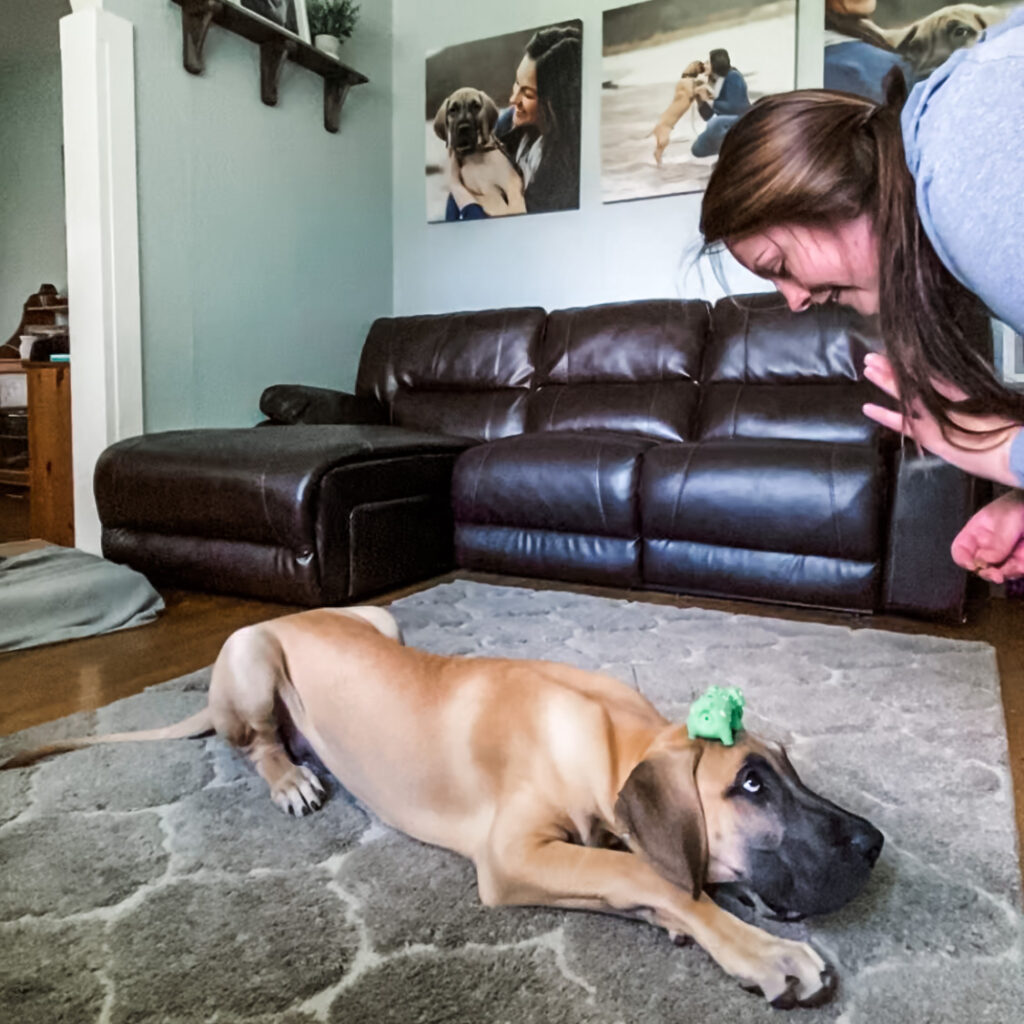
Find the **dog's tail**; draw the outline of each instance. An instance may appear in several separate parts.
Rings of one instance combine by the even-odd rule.
[[[99,744],[115,742],[152,741],[169,739],[196,738],[213,733],[212,717],[208,707],[177,723],[161,728],[66,739],[17,754],[0,764],[0,771],[30,766],[43,758]]]

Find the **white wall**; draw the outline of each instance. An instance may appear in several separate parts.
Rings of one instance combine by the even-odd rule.
[[[105,7],[134,24],[144,413],[146,432],[189,427],[246,426],[261,418],[256,404],[263,388],[278,381],[352,387],[360,348],[371,320],[391,310],[391,6],[386,0],[364,1],[357,31],[343,48],[343,59],[371,80],[350,90],[337,136],[323,130],[323,80],[289,61],[283,69],[278,107],[260,102],[259,47],[214,25],[206,38],[204,75],[192,76],[182,68],[181,9],[167,0],[106,0]]]
[[[722,291],[709,267],[700,274],[692,268],[692,258],[698,248],[699,193],[607,205],[601,202],[599,134],[603,10],[623,5],[600,0],[523,0],[514,4],[485,0],[469,4],[462,0],[394,0],[393,88],[395,100],[393,123],[394,181],[394,306],[396,315],[536,304],[547,308],[649,297],[718,297]],[[427,53],[450,45],[574,18],[583,20],[584,44],[582,150],[580,210],[459,224],[426,224],[424,204],[424,152],[425,60]],[[800,0],[798,18],[798,85],[821,85],[823,0]],[[731,291],[764,290],[766,285],[730,261],[724,266]]]

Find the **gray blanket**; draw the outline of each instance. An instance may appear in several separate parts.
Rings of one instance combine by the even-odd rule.
[[[109,632],[146,623],[154,620],[165,605],[162,599],[141,573],[77,549],[49,546],[0,560],[0,651],[8,651]]]

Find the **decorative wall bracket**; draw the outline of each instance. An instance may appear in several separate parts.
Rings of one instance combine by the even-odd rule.
[[[201,75],[204,70],[204,49],[210,25],[216,24],[256,43],[260,48],[261,99],[265,105],[275,106],[278,101],[280,78],[285,61],[289,59],[324,78],[324,127],[329,132],[338,133],[342,107],[352,85],[365,83],[369,80],[360,73],[310,45],[281,31],[269,23],[250,14],[247,10],[219,0],[173,0],[182,10],[183,65],[190,74]]]

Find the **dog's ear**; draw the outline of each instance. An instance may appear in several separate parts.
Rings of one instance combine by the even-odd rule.
[[[695,776],[702,747],[688,742],[685,746],[654,752],[636,765],[618,795],[615,810],[619,825],[630,834],[632,843],[665,878],[699,898],[703,888],[708,856],[706,828]]]
[[[917,25],[913,25],[902,39],[895,45],[894,49],[899,53],[903,54],[916,37],[917,33]]]
[[[435,117],[433,126],[436,135],[443,141],[447,142],[447,126],[446,122],[448,105],[448,99],[446,98],[439,108]]]
[[[484,134],[488,139],[493,135],[499,115],[499,110],[493,99],[487,93],[482,93],[483,109],[481,113],[481,119],[484,125]]]

